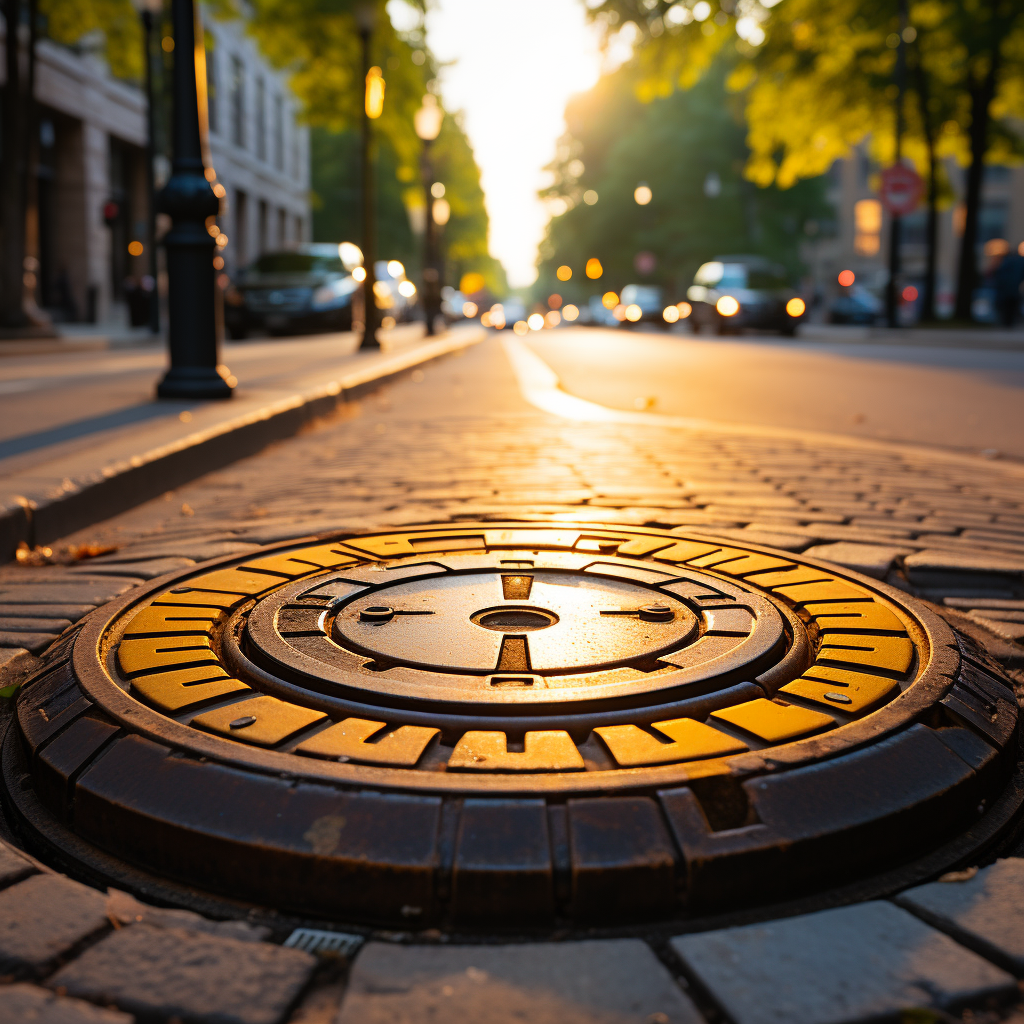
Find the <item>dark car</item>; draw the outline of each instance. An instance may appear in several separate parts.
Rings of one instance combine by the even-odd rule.
[[[266,253],[239,274],[225,292],[225,326],[233,338],[243,338],[253,329],[263,329],[273,334],[350,330],[353,322],[353,301],[360,289],[351,272],[361,261],[361,253],[352,243],[332,244],[302,244],[287,251]]]
[[[842,294],[834,300],[829,311],[829,321],[834,324],[849,324],[872,325],[880,318],[884,311],[884,303],[872,292],[857,283],[846,288]]]
[[[664,307],[661,289],[650,285],[627,284],[622,288],[619,298],[622,305],[626,307],[626,315],[620,326],[630,327],[637,322],[652,322],[664,327],[663,311]]]
[[[749,255],[719,256],[699,268],[687,293],[687,300],[693,305],[693,327],[711,326],[717,333],[722,334],[748,327],[778,331],[787,335],[793,335],[806,310],[805,303],[791,286],[784,268],[762,257]]]

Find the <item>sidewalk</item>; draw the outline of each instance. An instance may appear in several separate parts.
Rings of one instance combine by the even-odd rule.
[[[455,351],[391,382],[297,435],[60,539],[116,546],[117,550],[73,566],[0,567],[0,686],[20,680],[67,626],[150,579],[216,556],[253,552],[264,543],[327,532],[476,519],[655,525],[798,552],[855,569],[925,600],[997,658],[1024,690],[1024,478],[1019,467],[938,452],[790,431],[743,429],[604,410],[560,392],[555,375],[492,339]],[[76,1024],[189,1021],[198,1024],[514,1024],[854,1024],[881,1019],[938,1023],[1024,1021],[1019,979],[1024,976],[1024,849],[1018,840],[1003,859],[884,898],[695,932],[674,924],[541,935],[382,931],[341,922],[296,922],[256,913],[227,922],[153,906],[116,892],[102,894],[0,845],[0,1018]]]
[[[953,327],[908,327],[898,328],[812,323],[803,323],[798,329],[798,337],[803,340],[825,342],[971,348],[1016,351],[1024,350],[1024,327],[1009,329],[979,325],[973,328]]]
[[[158,401],[150,397],[167,357],[152,346],[112,360],[90,354],[74,365],[52,356],[28,366],[0,365],[0,375],[17,373],[37,390],[24,389],[7,399],[0,434],[0,557],[8,560],[19,542],[39,545],[112,514],[298,431],[309,421],[329,413],[373,383],[481,339],[484,332],[476,326],[461,326],[436,339],[424,339],[421,325],[408,325],[383,334],[381,351],[359,351],[353,333],[228,345],[224,354],[240,382],[235,395],[229,402]],[[38,389],[48,389],[58,400],[39,402]],[[34,431],[22,433],[32,414]]]

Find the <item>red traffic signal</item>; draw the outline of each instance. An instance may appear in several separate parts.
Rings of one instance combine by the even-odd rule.
[[[105,203],[103,207],[103,219],[107,226],[112,226],[117,220],[120,214],[120,207],[117,202],[110,200]]]

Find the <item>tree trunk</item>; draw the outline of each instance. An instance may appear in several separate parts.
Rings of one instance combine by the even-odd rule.
[[[990,66],[983,79],[971,85],[971,162],[967,173],[964,232],[961,241],[958,274],[955,316],[961,320],[971,320],[973,296],[977,281],[977,260],[976,249],[984,168],[984,159],[987,148],[990,118],[989,109],[995,93],[999,66],[999,47],[998,40],[991,50]]]
[[[23,289],[27,168],[25,148],[26,136],[26,109],[20,44],[21,0],[2,0],[6,26],[5,47],[7,78],[3,91],[2,110],[2,158],[0,162],[0,230],[2,234],[0,253],[0,328],[16,328],[24,326],[27,320],[23,306]]]
[[[927,73],[918,52],[915,64],[915,73],[919,111],[927,150],[928,176],[926,238],[926,265],[922,306],[921,322],[930,323],[936,321],[937,228],[938,224],[937,206],[938,198],[937,161],[935,147],[936,127],[929,109],[930,91]]]

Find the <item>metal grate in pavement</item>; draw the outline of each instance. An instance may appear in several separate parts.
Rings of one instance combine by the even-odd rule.
[[[351,959],[365,941],[363,936],[347,933],[305,928],[296,928],[289,936],[283,945],[290,948],[296,948],[318,955],[339,955]]]

